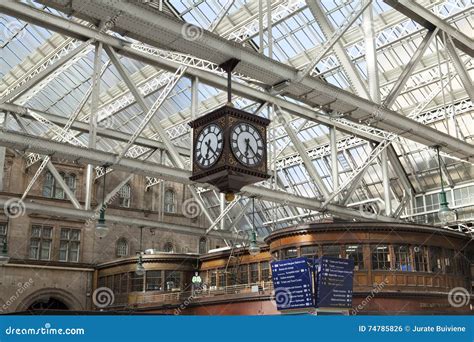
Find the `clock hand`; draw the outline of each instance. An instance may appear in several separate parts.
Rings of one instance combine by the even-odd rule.
[[[207,142],[205,140],[205,144],[207,148],[206,155],[206,157],[204,158],[208,159],[209,157],[210,141],[209,139]]]
[[[246,145],[245,154],[246,158],[248,155],[249,148],[250,146],[248,137],[247,139],[244,139]]]
[[[256,153],[252,146],[249,144],[248,147],[249,145],[251,152],[252,150],[253,155],[256,156]]]
[[[209,152],[210,151],[214,154],[212,155],[216,155],[217,154],[215,150],[210,146],[210,140],[206,141],[208,142],[205,142],[205,144],[207,147],[206,159],[208,158]]]

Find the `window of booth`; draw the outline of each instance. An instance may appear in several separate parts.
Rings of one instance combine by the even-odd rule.
[[[144,289],[144,276],[142,275],[138,275],[134,272],[130,272],[131,291],[134,292],[142,292]]]
[[[121,283],[120,288],[121,286],[121,291],[122,293],[126,293],[130,291],[129,273],[122,273],[121,276],[120,281]]]
[[[147,271],[146,274],[146,291],[161,291],[163,290],[162,281],[162,271],[160,270],[153,270],[151,271]]]
[[[294,258],[298,257],[298,251],[297,247],[289,247],[291,248],[286,248],[282,250],[281,251],[281,259],[283,260],[287,259]]]
[[[270,281],[271,279],[270,267],[270,263],[265,261],[260,263],[261,273],[261,280],[266,281]]]
[[[408,245],[394,245],[393,248],[394,248],[395,260],[395,269],[401,271],[413,271],[412,264],[412,260],[409,247]]]
[[[443,268],[442,251],[441,247],[438,247],[433,246],[429,247],[429,255],[430,267],[430,271],[434,273],[438,273],[442,272]]]
[[[226,286],[226,276],[225,269],[223,268],[219,269],[218,270],[218,287],[221,288],[222,288]]]
[[[250,273],[250,283],[257,283],[259,280],[259,272],[258,263],[252,263],[249,265]]]
[[[217,287],[217,270],[211,270],[210,273],[210,286],[213,287]]]
[[[248,284],[248,265],[246,264],[242,264],[244,265],[240,265],[238,271],[238,283],[241,284]]]
[[[391,268],[390,261],[390,253],[389,246],[387,245],[380,245],[372,247],[371,255],[372,261],[372,269],[377,270],[388,270]]]
[[[338,245],[325,245],[323,246],[322,247],[322,255],[325,256],[339,258],[341,257],[341,253],[340,246]]]
[[[455,256],[454,250],[450,249],[445,249],[444,252],[444,258],[445,272],[449,274],[455,273],[454,272],[455,269],[454,264],[454,254]]]
[[[300,252],[301,256],[309,257],[313,257],[317,258],[318,256],[318,246],[316,245],[312,245],[310,246],[301,246],[300,248]]]
[[[415,271],[420,272],[428,272],[428,249],[424,246],[414,246],[413,248],[414,262]]]
[[[345,248],[345,257],[349,259],[350,258],[354,260],[354,270],[360,270],[365,269],[363,251],[363,247],[364,246],[360,245],[350,244],[352,245],[346,245]]]
[[[181,272],[177,271],[165,271],[165,290],[168,291],[180,290],[181,288]]]

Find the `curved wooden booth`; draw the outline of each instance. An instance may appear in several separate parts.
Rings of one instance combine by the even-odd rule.
[[[352,314],[472,314],[472,300],[461,306],[451,304],[449,300],[450,292],[457,288],[471,289],[470,265],[466,256],[472,249],[471,239],[462,233],[434,227],[409,224],[349,222],[327,222],[301,225],[275,231],[266,238],[266,244],[258,255],[250,257],[245,248],[224,248],[204,255],[164,253],[144,256],[146,274],[139,278],[134,273],[136,257],[99,265],[97,286],[106,286],[114,290],[116,301],[109,309],[122,310],[135,310],[140,312],[199,315],[262,315],[279,314],[272,298],[273,285],[271,280],[270,261],[304,256],[309,257],[330,256],[355,259],[354,294]],[[190,279],[197,270],[202,280],[203,286],[194,289]]]

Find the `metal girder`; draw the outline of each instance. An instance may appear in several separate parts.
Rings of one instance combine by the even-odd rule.
[[[65,158],[70,160],[74,160],[81,164],[107,164],[114,165],[115,169],[137,174],[145,175],[185,184],[198,184],[190,181],[191,172],[180,168],[170,167],[163,165],[135,159],[125,158],[116,163],[117,155],[112,153],[74,146],[48,140],[29,135],[3,130],[0,136],[0,146],[2,146]],[[252,185],[243,187],[240,195],[250,197],[256,197],[262,200],[294,206],[316,211],[325,210],[341,217],[355,219],[368,220],[359,211],[351,209],[338,205],[329,203],[324,208],[322,202],[313,198],[308,198],[290,194],[286,192],[268,189],[261,186]],[[394,221],[393,218],[377,215],[372,218],[376,221]]]
[[[69,61],[76,57],[88,47],[92,41],[92,38],[86,41],[77,45],[66,53],[52,63],[43,68],[39,69],[37,73],[33,74],[31,78],[27,78],[25,82],[21,83],[16,87],[10,91],[0,98],[0,104],[8,102],[13,102],[21,96],[26,92],[30,92],[36,85],[46,78],[52,74],[59,68],[64,65]]]
[[[206,235],[207,234],[215,228],[219,223],[219,222],[224,221],[225,217],[229,212],[238,202],[240,198],[239,196],[235,196],[237,197],[225,207],[220,213],[218,217],[214,220],[210,226],[206,231]]]
[[[219,12],[214,20],[209,27],[209,31],[215,31],[218,27],[229,10],[232,6],[234,4],[235,0],[228,0],[226,4],[223,6],[221,8]]]
[[[462,51],[474,58],[474,40],[470,38],[433,13],[433,12],[412,0],[383,0],[389,5],[398,11],[430,30],[437,28],[451,36],[455,45]]]
[[[129,46],[127,42],[121,39],[101,33],[93,29],[65,19],[37,10],[25,5],[12,3],[6,8],[1,6],[5,5],[0,3],[0,12],[2,11],[36,24],[62,33],[68,35],[85,39],[89,37],[93,37],[105,43],[114,47],[119,53],[134,59],[155,65],[166,70],[175,70],[179,67],[179,63],[158,57],[152,53],[142,52]],[[341,125],[330,117],[321,113],[319,110],[272,95],[265,91],[241,83],[235,82],[233,85],[233,93],[235,94],[255,101],[272,103],[281,107],[293,115],[304,118],[308,120],[319,122],[326,125],[334,125],[341,131],[351,134],[352,129],[348,129],[347,125]],[[190,77],[197,77],[205,83],[222,90],[227,90],[227,79],[224,77],[213,72],[207,72],[202,68],[188,67],[186,74]],[[373,139],[374,136],[363,131],[358,131],[357,136],[366,139]],[[333,89],[337,92],[337,87]]]
[[[368,99],[369,97],[366,86],[360,75],[346,51],[341,41],[337,41],[333,48],[335,54],[348,78],[351,85],[356,94]],[[326,16],[319,3],[317,0],[307,0],[307,4],[316,21],[327,39],[333,35],[335,31],[332,25]]]
[[[60,174],[54,166],[50,161],[48,161],[47,166],[48,169],[55,179],[59,184],[64,191],[66,195],[76,209],[82,209],[82,207],[77,199],[74,194],[64,180]]]
[[[112,47],[106,46],[106,51],[133,95],[144,113],[149,113],[154,114],[148,106],[147,106],[143,97],[136,86],[133,82],[128,74],[119,61]],[[163,142],[173,164],[181,169],[184,168],[184,163],[178,151],[171,141],[160,123],[155,123],[151,120],[151,125]],[[213,221],[212,217],[196,191],[192,186],[189,186],[190,192],[195,200],[210,223],[214,222]],[[181,66],[177,69],[175,79],[179,79],[184,73],[187,68]],[[160,101],[161,95],[156,103],[161,104],[166,97],[165,95]],[[123,156],[121,154],[114,164],[115,164],[121,160]],[[170,83],[172,88],[177,83],[174,82]],[[164,93],[169,94],[169,90],[168,92],[163,91],[162,94]],[[161,176],[156,178],[162,178]]]
[[[438,29],[438,28],[432,31],[428,31],[426,35],[421,43],[413,55],[394,85],[393,86],[390,92],[384,100],[384,104],[387,108],[391,108],[395,101],[398,96],[403,89],[406,83],[410,77],[415,67],[418,63],[428,48],[437,33]]]
[[[338,169],[337,146],[336,134],[337,132],[335,127],[330,125],[329,130],[329,137],[330,143],[329,141],[331,152],[331,171],[332,185],[332,189],[335,190],[338,188],[339,184],[339,173]]]
[[[2,97],[13,91],[15,89],[32,78],[41,71],[46,68],[51,64],[55,62],[63,56],[72,50],[77,46],[78,42],[71,38],[64,38],[64,40],[52,51],[44,56],[40,61],[36,63],[31,67],[28,68],[23,74],[19,76],[11,71],[4,76],[11,76],[16,78],[15,81],[9,84],[5,84],[5,88],[0,95]],[[53,46],[52,45],[51,41],[61,36],[58,34],[54,34],[44,42],[45,43],[34,52],[36,52],[40,49],[45,45]],[[24,70],[24,61],[19,65],[22,70]],[[28,62],[31,63],[32,58],[28,58]]]
[[[341,193],[350,185],[354,183],[356,179],[360,179],[359,174],[363,173],[366,169],[377,157],[383,153],[383,152],[396,137],[394,134],[390,138],[386,139],[379,143],[375,149],[373,149],[365,161],[356,167],[341,185],[338,189],[334,190],[329,197],[325,199],[323,206],[324,207],[333,199]]]
[[[103,43],[98,41],[95,45],[95,49],[93,69],[92,80],[91,105],[91,114],[89,117],[88,146],[90,148],[95,149],[97,140],[98,113],[97,111],[99,102],[100,88],[100,80],[101,76],[100,71],[102,60]],[[85,190],[85,210],[89,210],[91,208],[93,185],[93,165],[88,164],[86,170],[86,176],[85,181],[86,185]]]
[[[360,9],[357,11],[352,13],[349,17],[345,18],[345,20],[330,36],[330,38],[328,34],[327,40],[322,44],[321,49],[317,56],[312,59],[309,64],[305,66],[303,70],[299,71],[297,77],[295,81],[298,82],[308,75],[310,75],[315,67],[321,60],[339,41],[342,36],[351,26],[359,17],[370,4],[371,4],[372,0],[362,0],[360,3]],[[308,2],[313,2],[313,0],[309,0]]]
[[[191,54],[199,58],[207,59],[218,65],[234,56],[241,60],[235,71],[252,77],[267,85],[273,85],[285,80],[294,80],[297,76],[297,69],[269,59],[249,49],[226,40],[213,33],[206,31],[197,39],[192,41],[182,35],[186,23],[161,13],[153,13],[133,3],[127,2],[103,1],[99,4],[93,1],[69,2],[61,0],[42,1],[60,10],[74,10],[75,15],[80,15],[86,11],[97,20],[104,20],[113,12],[121,11],[121,20],[117,24],[114,29],[121,32],[126,32],[128,36],[160,47]],[[287,89],[288,95],[313,106],[322,106],[334,111],[344,113],[354,121],[364,121],[377,116],[377,120],[374,125],[428,146],[442,145],[445,152],[459,158],[474,159],[474,150],[471,144],[434,129],[415,122],[398,113],[379,106],[371,102],[315,78],[307,76],[297,84],[290,85]],[[18,6],[24,8],[21,4],[1,3],[0,10],[10,13]],[[110,41],[110,35],[103,36],[94,29],[94,37],[98,40],[106,40],[112,44],[118,44]],[[27,14],[19,12],[14,15],[24,19]],[[150,27],[160,31],[160,35],[153,35]],[[127,25],[131,21],[135,21],[134,25]],[[119,49],[126,50],[122,44]],[[149,27],[145,30],[141,30],[144,26]],[[52,26],[52,22],[47,25]]]
[[[366,8],[363,14],[362,26],[364,34],[365,50],[365,56],[367,68],[369,91],[370,97],[375,104],[380,104],[380,91],[379,86],[378,63],[376,50],[375,35],[373,21],[374,23],[373,14],[373,7],[371,1]]]
[[[303,161],[306,170],[316,185],[323,198],[329,198],[329,193],[325,185],[317,171],[314,165],[306,152],[305,147],[299,139],[297,135],[289,123],[289,119],[285,118],[286,113],[282,112],[280,107],[276,112],[279,121],[283,124],[284,128]]]
[[[151,228],[155,228],[167,232],[171,231],[177,233],[181,233],[189,235],[202,236],[205,234],[205,229],[197,227],[193,227],[188,225],[182,225],[174,223],[169,223],[152,219],[138,218],[113,214],[108,211],[107,214],[107,222],[133,226],[138,228],[145,226]],[[67,208],[54,205],[50,203],[42,203],[28,201],[22,202],[27,213],[39,213],[57,217],[61,217],[69,219],[74,219],[83,220],[86,222],[90,222],[92,217],[96,217],[97,212],[92,210],[80,210],[72,208]],[[235,240],[239,241],[247,240],[247,238],[227,232],[217,231],[219,232],[211,232],[207,235],[214,237],[224,239]],[[0,196],[0,206],[4,208],[6,203],[11,200],[12,196]],[[258,240],[264,242],[261,238]]]
[[[160,94],[156,100],[146,113],[135,131],[132,135],[127,143],[120,153],[119,158],[123,157],[129,149],[135,142],[138,137],[153,118],[153,117],[159,110],[159,109],[165,101],[168,96],[173,89],[181,78],[186,68],[182,66],[177,69],[172,79],[165,88]]]
[[[449,55],[452,61],[460,79],[468,95],[472,102],[474,102],[474,88],[473,83],[460,58],[457,52],[451,36],[446,35],[445,47],[446,47]],[[474,40],[473,43],[474,45]]]

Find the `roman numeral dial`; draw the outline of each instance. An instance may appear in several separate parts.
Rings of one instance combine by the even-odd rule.
[[[210,124],[202,129],[202,130],[199,134],[195,143],[195,162],[202,168],[208,168],[215,164],[221,155],[223,150],[223,132],[221,127],[216,124]]]
[[[265,145],[259,130],[252,125],[247,123],[239,123],[232,128],[230,139],[232,152],[239,162],[246,166],[251,167],[255,166],[261,163],[263,158]]]

